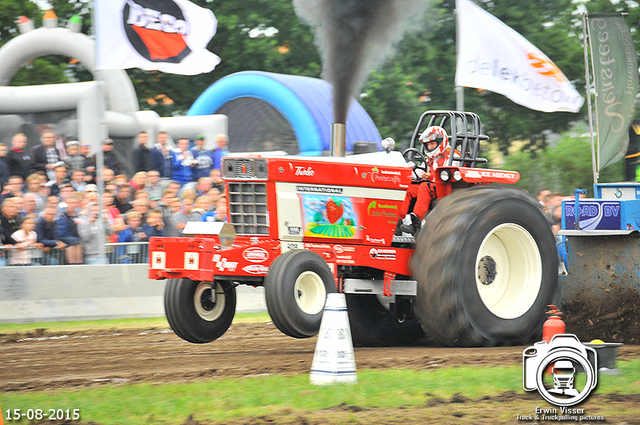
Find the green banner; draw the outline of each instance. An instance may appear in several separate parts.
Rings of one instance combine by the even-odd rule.
[[[626,22],[620,14],[613,15],[588,15],[588,26],[593,68],[593,75],[596,93],[596,111],[599,148],[598,157],[598,170],[603,168],[622,159],[626,153],[629,141],[628,132],[634,112],[635,99],[638,87],[638,67],[636,54],[632,38]]]

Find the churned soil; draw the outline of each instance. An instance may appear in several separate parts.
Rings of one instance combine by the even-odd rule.
[[[606,342],[615,342],[640,345],[640,292],[636,288],[610,284],[600,290],[604,291],[597,297],[591,297],[588,291],[577,294],[573,300],[562,305],[562,317],[566,324],[567,332],[576,334],[581,341],[590,341],[594,339],[600,339]]]
[[[317,338],[297,339],[286,337],[270,323],[234,324],[223,337],[210,344],[190,344],[180,339],[169,329],[83,331],[68,334],[52,333],[43,328],[28,334],[0,334],[0,392],[26,392],[38,390],[82,388],[105,385],[119,385],[142,382],[158,384],[273,374],[309,373]],[[227,422],[233,424],[339,424],[349,422],[361,424],[421,424],[428,423],[469,424],[522,423],[517,421],[516,414],[528,415],[544,403],[538,394],[521,391],[489,395],[472,400],[458,393],[450,399],[441,399],[426,393],[426,404],[420,407],[372,408],[343,404],[319,411],[296,411],[284,409],[276,414]],[[501,366],[522,364],[523,347],[451,348],[422,346],[416,347],[355,348],[357,369],[387,369],[394,368],[422,370],[461,365]],[[597,413],[602,410],[617,413],[606,416],[606,423],[640,424],[640,395],[596,394],[590,396],[588,413]],[[618,359],[640,358],[640,345],[625,345],[618,348]],[[211,423],[198,419],[198,411],[184,420],[184,425],[203,425]]]

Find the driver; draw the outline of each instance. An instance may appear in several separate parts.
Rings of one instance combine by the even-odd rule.
[[[414,235],[420,230],[422,221],[428,212],[431,201],[435,196],[431,184],[434,180],[435,170],[446,162],[449,158],[451,148],[449,144],[447,132],[441,126],[430,126],[420,135],[419,139],[422,143],[422,149],[426,162],[421,164],[415,169],[414,180],[408,189],[400,213],[400,217],[395,234],[399,237],[403,232]],[[407,215],[411,202],[415,197],[416,201],[413,210],[410,214],[411,220],[411,225],[403,224],[403,218]]]

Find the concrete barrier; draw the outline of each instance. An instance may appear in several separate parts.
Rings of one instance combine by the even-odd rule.
[[[122,265],[105,265],[4,267],[0,268],[0,323],[24,323],[46,321],[88,320],[164,316],[163,299],[165,282],[147,279],[148,264],[124,264]],[[240,285],[238,291],[237,312],[261,312],[266,311],[263,288]]]

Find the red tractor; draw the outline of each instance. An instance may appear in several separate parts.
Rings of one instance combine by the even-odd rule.
[[[304,338],[317,335],[327,294],[335,291],[345,293],[354,344],[370,346],[412,344],[426,335],[442,345],[469,346],[525,344],[540,333],[545,312],[557,290],[558,258],[553,234],[536,199],[521,190],[500,183],[516,183],[519,173],[476,167],[487,160],[478,157],[480,141],[488,138],[481,133],[481,122],[476,114],[450,111],[427,111],[419,118],[409,148],[403,153],[391,150],[340,157],[311,157],[254,155],[225,157],[222,169],[228,202],[228,223],[188,222],[182,238],[153,238],[150,243],[150,279],[168,279],[165,292],[165,309],[168,322],[179,337],[194,343],[211,342],[225,333],[235,314],[237,284],[264,286],[268,311],[276,327],[291,337]],[[417,237],[394,235],[405,193],[412,182],[413,164],[422,162],[418,136],[430,125],[439,125],[447,129],[450,143],[457,151],[444,166],[437,169],[434,185],[437,197]]]

